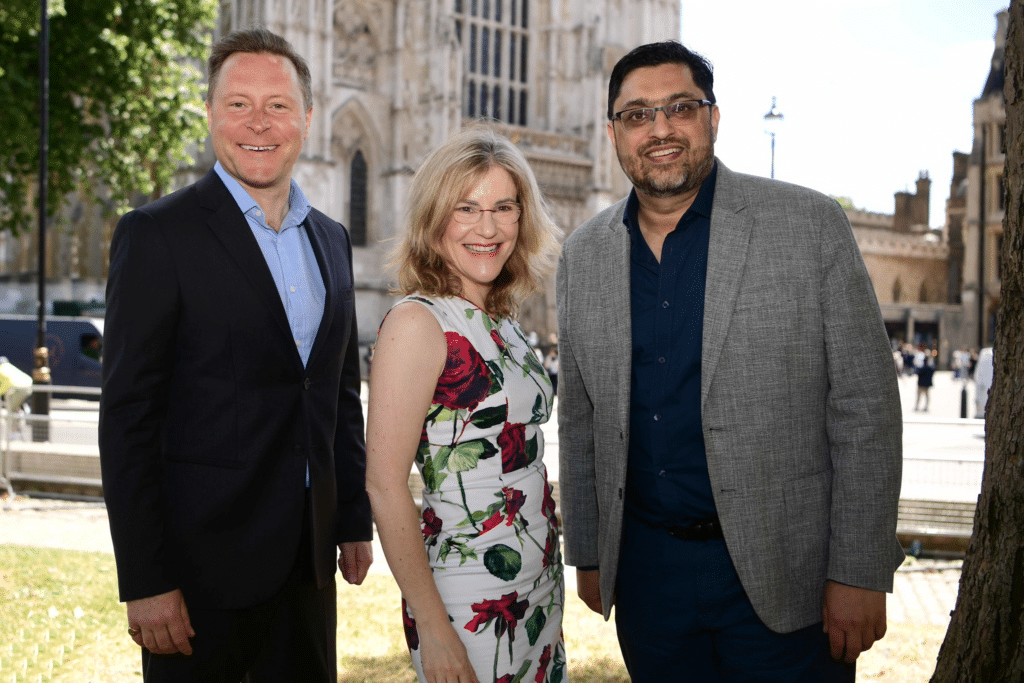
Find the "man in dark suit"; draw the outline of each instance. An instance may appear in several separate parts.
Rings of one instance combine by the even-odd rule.
[[[332,681],[336,680],[335,562],[349,583],[361,583],[372,560],[370,510],[364,487],[365,456],[350,241],[344,227],[311,207],[290,176],[313,117],[310,70],[288,42],[263,28],[231,33],[212,48],[207,116],[218,165],[198,182],[122,217],[112,241],[105,335],[106,342],[100,432],[102,470],[122,600],[127,603],[129,634],[141,646],[145,681]]]

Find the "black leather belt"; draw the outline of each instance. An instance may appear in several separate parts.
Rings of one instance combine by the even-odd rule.
[[[722,530],[718,519],[710,519],[695,523],[687,526],[667,525],[663,527],[670,535],[677,539],[691,541],[706,541],[724,538]]]

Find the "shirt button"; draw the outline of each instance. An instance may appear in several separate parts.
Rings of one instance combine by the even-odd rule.
[[[664,364],[666,361],[665,357],[659,357],[658,362],[662,364]]]
[[[292,293],[296,292],[296,287],[294,286],[290,286],[289,289]]]
[[[302,345],[302,341],[297,339],[295,342],[297,347],[301,347]]]
[[[662,306],[664,308],[668,308],[670,305],[671,304],[667,301],[663,301]]]
[[[654,421],[660,421],[661,417],[660,413],[656,413],[653,417]]]

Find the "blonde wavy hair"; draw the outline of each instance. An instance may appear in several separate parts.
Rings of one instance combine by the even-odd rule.
[[[461,294],[461,280],[444,259],[441,245],[455,207],[492,168],[499,167],[507,171],[515,184],[518,201],[522,208],[516,245],[504,267],[495,280],[484,305],[488,312],[504,316],[516,316],[523,301],[542,286],[543,275],[549,270],[557,253],[561,231],[554,223],[530,166],[523,154],[508,138],[486,127],[475,126],[459,132],[429,154],[413,177],[410,189],[407,229],[390,258],[390,265],[396,271],[398,284],[393,293],[404,295],[416,293],[433,296],[456,296]]]

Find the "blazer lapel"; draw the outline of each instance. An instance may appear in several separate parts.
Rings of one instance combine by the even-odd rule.
[[[283,303],[263,254],[245,217],[215,171],[211,170],[205,177],[196,183],[201,204],[213,212],[207,222],[209,228],[225,247],[230,256],[234,259],[264,304],[266,309],[288,341],[292,341],[292,334]],[[293,342],[288,344],[300,365],[301,359]]]
[[[705,404],[729,327],[746,261],[753,220],[744,198],[737,190],[736,176],[719,161],[717,182],[712,210],[706,284],[704,322],[702,344],[701,391],[701,406]]]
[[[335,252],[334,244],[328,231],[321,221],[316,219],[312,210],[307,216],[305,224],[312,248],[316,257],[325,288],[324,312],[306,366],[310,366],[323,345],[323,339],[332,324],[335,308],[334,300],[343,284],[338,281],[338,274],[330,265],[339,263],[344,256]]]
[[[623,210],[612,211],[612,219],[608,226],[608,243],[605,252],[608,256],[608,286],[606,290],[608,338],[610,342],[608,371],[611,387],[616,388],[618,413],[623,425],[628,428],[629,421],[632,362],[632,333],[630,291],[630,267],[631,241],[623,221]],[[626,201],[622,200],[620,209],[624,209]]]

